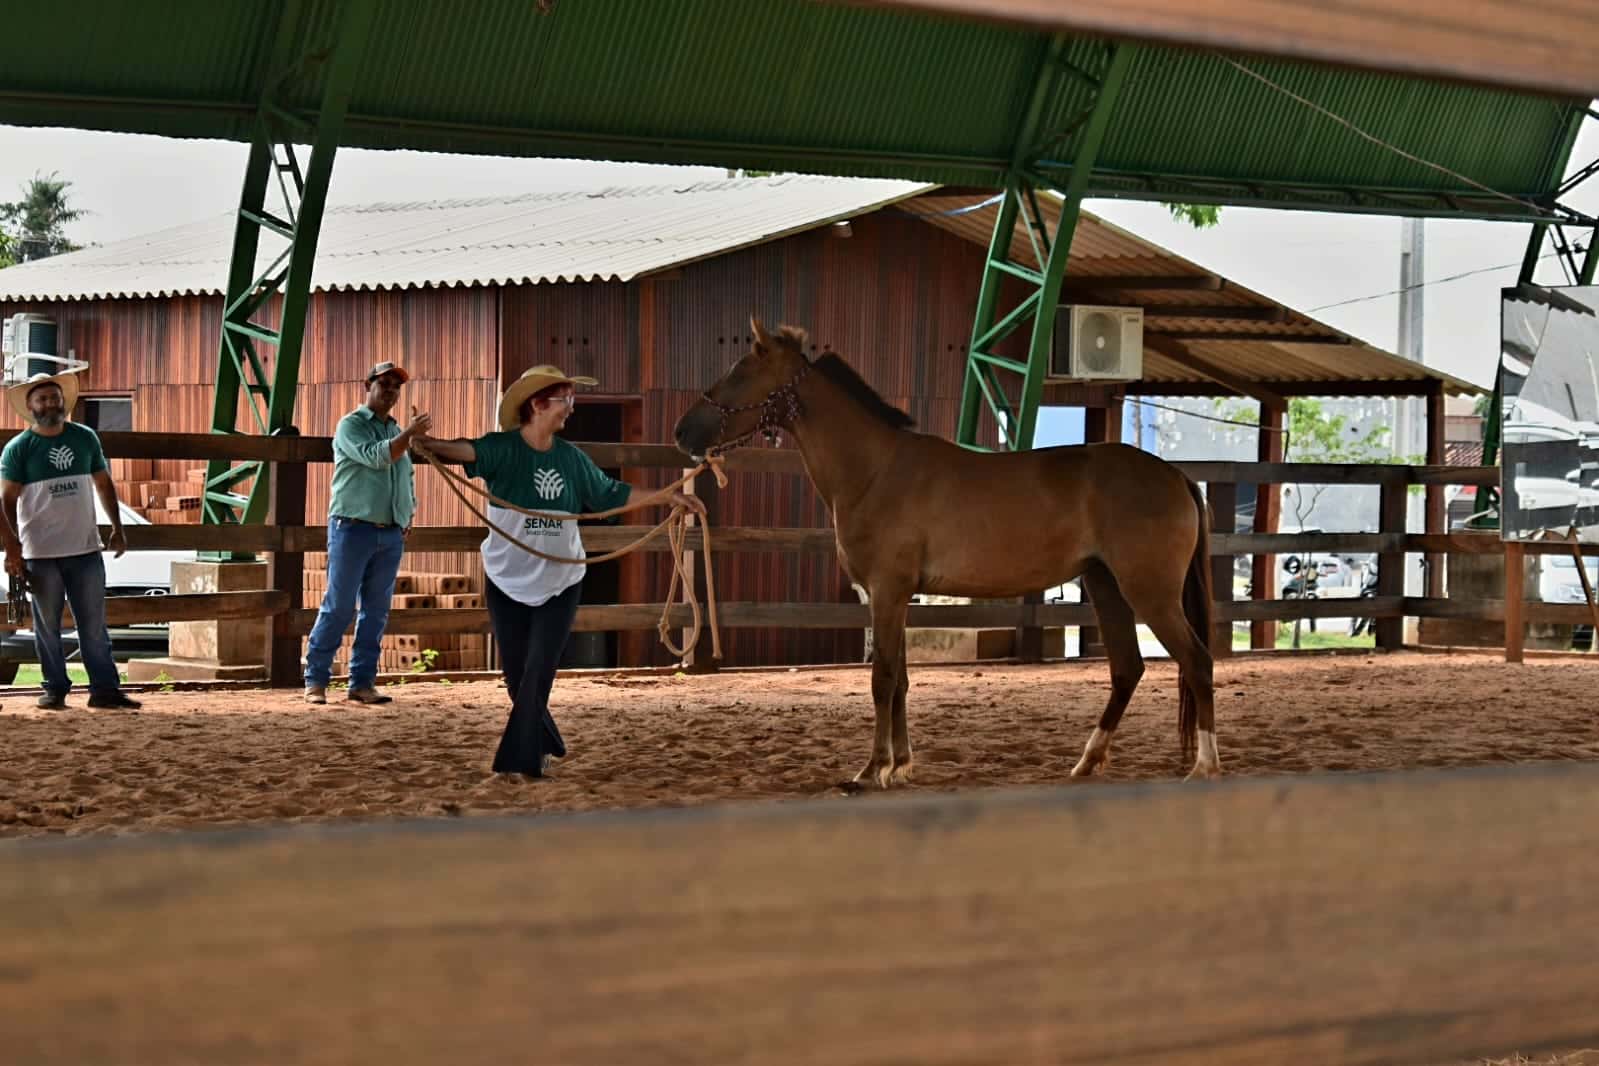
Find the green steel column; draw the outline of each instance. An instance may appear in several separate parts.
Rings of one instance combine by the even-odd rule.
[[[1013,450],[1031,447],[1048,367],[1055,316],[1081,200],[1133,56],[1132,45],[1112,45],[1092,106],[1077,131],[1073,162],[1060,221],[1052,241],[1047,241],[1042,272],[1011,262],[1010,249],[1016,222],[1039,179],[1030,172],[1040,145],[1039,124],[1060,77],[1067,38],[1057,35],[1048,43],[1031,99],[1018,125],[1005,193],[989,246],[971,335],[956,441],[967,448],[988,450],[975,439],[984,399],[1006,427],[1006,445]],[[1033,324],[1026,363],[995,355],[991,349],[1031,316]],[[1007,278],[1018,278],[1034,289],[1019,305],[1000,317],[997,299]],[[1023,377],[1020,400],[1013,409],[996,377],[1000,370]]]
[[[1033,326],[1016,446],[1019,450],[1032,448],[1053,339],[1053,329],[1071,244],[1090,174],[1105,136],[1132,58],[1132,47],[1118,44],[1103,80],[1094,110],[1075,153],[1070,177],[1064,190],[1060,221],[1052,242]]]
[[[331,174],[357,69],[373,26],[376,9],[376,0],[346,0],[346,13],[333,63],[328,74],[295,227],[295,235],[286,282],[269,417],[269,432],[278,432],[292,423],[311,278]],[[263,518],[265,511],[265,494],[260,494]],[[258,495],[252,492],[252,512]]]
[[[277,95],[285,74],[268,83],[259,106],[257,135],[251,146],[236,228],[219,354],[213,433],[236,433],[239,394],[265,397],[266,413],[255,412],[257,428],[267,434],[280,433],[292,425],[311,276],[333,164],[359,62],[372,31],[377,8],[376,0],[346,0],[335,40],[316,55],[304,58],[290,69],[297,71],[311,58],[323,67],[323,96],[311,132],[312,156],[302,179],[289,135],[281,137],[289,161],[279,165],[274,121],[300,126],[301,120],[279,109]],[[266,518],[270,500],[269,467],[254,462],[232,467],[224,460],[214,460],[208,466],[203,514],[206,523],[259,523]],[[274,170],[292,172],[298,204],[290,203],[289,219],[273,217],[265,208],[267,186]],[[263,274],[255,274],[260,232],[263,226],[290,240],[290,246]],[[250,318],[281,288],[284,300],[277,330],[254,323]],[[254,350],[256,341],[277,346],[270,385]],[[274,61],[283,70],[282,42],[292,37],[291,14],[299,5],[290,4]],[[229,489],[250,477],[254,479],[247,502]]]
[[[1020,198],[1016,184],[1012,182],[1007,186],[992,235],[975,314],[963,387],[962,403],[956,439],[960,444],[971,445],[975,443],[984,390],[980,376],[990,373],[979,357],[983,339],[995,324],[998,297],[1006,274],[990,265],[1008,261],[1010,243],[1020,204]]]
[[[263,211],[268,181],[272,166],[272,144],[259,132],[249,153],[233,241],[232,257],[224,302],[225,310],[252,291],[255,281],[255,266],[259,243],[260,226],[249,217]],[[262,381],[248,382],[240,351],[240,342],[231,336],[225,324],[221,331],[213,415],[213,432],[232,432],[236,425],[240,389],[265,385]],[[211,507],[207,504],[204,509],[207,522],[212,520]],[[218,463],[213,462],[208,481]]]
[[[1599,226],[1589,233],[1588,243],[1577,284],[1585,286],[1593,284],[1597,267],[1599,267]]]

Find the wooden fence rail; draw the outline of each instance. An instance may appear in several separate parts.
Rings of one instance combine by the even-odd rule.
[[[1505,625],[1507,649],[1519,654],[1519,629],[1528,622],[1580,624],[1590,619],[1582,604],[1527,604],[1519,612],[1516,598],[1471,601],[1403,595],[1403,565],[1406,553],[1424,553],[1435,562],[1448,554],[1505,555],[1507,546],[1493,533],[1406,532],[1403,501],[1410,486],[1497,485],[1498,468],[1343,464],[1184,462],[1174,464],[1205,485],[1214,505],[1212,541],[1218,636],[1235,621],[1269,622],[1305,618],[1348,617],[1375,619],[1378,647],[1398,648],[1405,617],[1472,619]],[[210,619],[273,618],[270,660],[273,683],[290,684],[298,677],[300,641],[314,623],[315,611],[299,607],[303,554],[326,551],[326,527],[305,524],[304,466],[333,460],[329,438],[194,434],[107,433],[101,436],[107,455],[114,458],[260,460],[275,464],[274,524],[257,526],[136,526],[126,530],[132,550],[232,551],[262,554],[272,561],[273,588],[269,592],[114,599],[108,607],[111,624]],[[1375,486],[1380,492],[1378,532],[1289,534],[1236,532],[1230,528],[1235,485],[1330,484]],[[1232,599],[1232,558],[1311,553],[1372,553],[1379,559],[1379,595],[1365,598],[1275,599],[1259,588],[1247,602]],[[909,624],[919,627],[1015,627],[1023,648],[1041,648],[1044,627],[1094,625],[1089,604],[1008,602],[912,606]],[[728,603],[719,605],[724,628],[866,628],[868,610],[857,603]],[[828,554],[837,550],[830,528],[713,527],[713,546],[719,552]],[[488,632],[487,611],[400,609],[390,613],[390,630],[409,633]],[[682,470],[689,460],[669,445],[579,443],[602,466]],[[658,626],[662,604],[583,605],[575,625],[579,631],[650,630]],[[485,534],[480,527],[416,527],[407,542],[410,551],[467,552],[477,550]],[[727,470],[740,472],[804,476],[799,454],[791,450],[745,449],[728,456]],[[649,526],[590,526],[583,536],[590,552],[606,552],[636,540]],[[1569,554],[1570,546],[1554,542],[1511,546],[1516,554]],[[672,627],[687,626],[690,613],[681,607],[668,618]],[[658,537],[645,550],[666,551],[666,539]],[[1230,653],[1230,638],[1215,647],[1218,654]]]
[[[888,797],[869,803],[804,803],[104,839],[19,842],[0,864],[0,1022],[8,1062],[417,1063],[517,1060],[569,1063],[879,1063],[1374,1064],[1454,1062],[1599,1045],[1591,930],[1599,927],[1599,767],[1539,766]],[[559,1023],[543,1025],[529,1004],[558,1005]]]

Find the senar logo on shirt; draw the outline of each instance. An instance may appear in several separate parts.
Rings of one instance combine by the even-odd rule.
[[[72,466],[75,460],[75,454],[70,446],[63,444],[51,448],[47,454],[49,462],[58,470],[67,470]]]
[[[564,481],[558,471],[553,469],[542,469],[536,472],[534,480],[534,488],[543,499],[552,500],[560,496],[565,488]]]

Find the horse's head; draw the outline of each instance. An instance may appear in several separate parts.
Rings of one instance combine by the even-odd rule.
[[[804,353],[803,332],[784,326],[775,336],[766,332],[760,320],[752,316],[753,347],[680,418],[673,433],[681,451],[697,458],[716,448],[731,448],[761,434],[774,440],[779,430],[791,426],[800,409],[794,388],[811,365]]]

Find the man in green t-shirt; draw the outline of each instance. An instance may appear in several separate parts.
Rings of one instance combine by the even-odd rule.
[[[105,547],[120,556],[127,550],[118,499],[98,437],[93,430],[67,421],[78,392],[75,374],[38,374],[6,390],[11,407],[30,426],[8,442],[0,456],[0,491],[5,517],[6,570],[14,578],[25,574],[31,591],[35,645],[43,676],[40,708],[64,709],[71,686],[60,632],[65,602],[71,603],[81,653],[90,681],[90,708],[137,708],[141,705],[122,692],[105,617],[106,577],[93,494],[97,493],[113,530]]]

